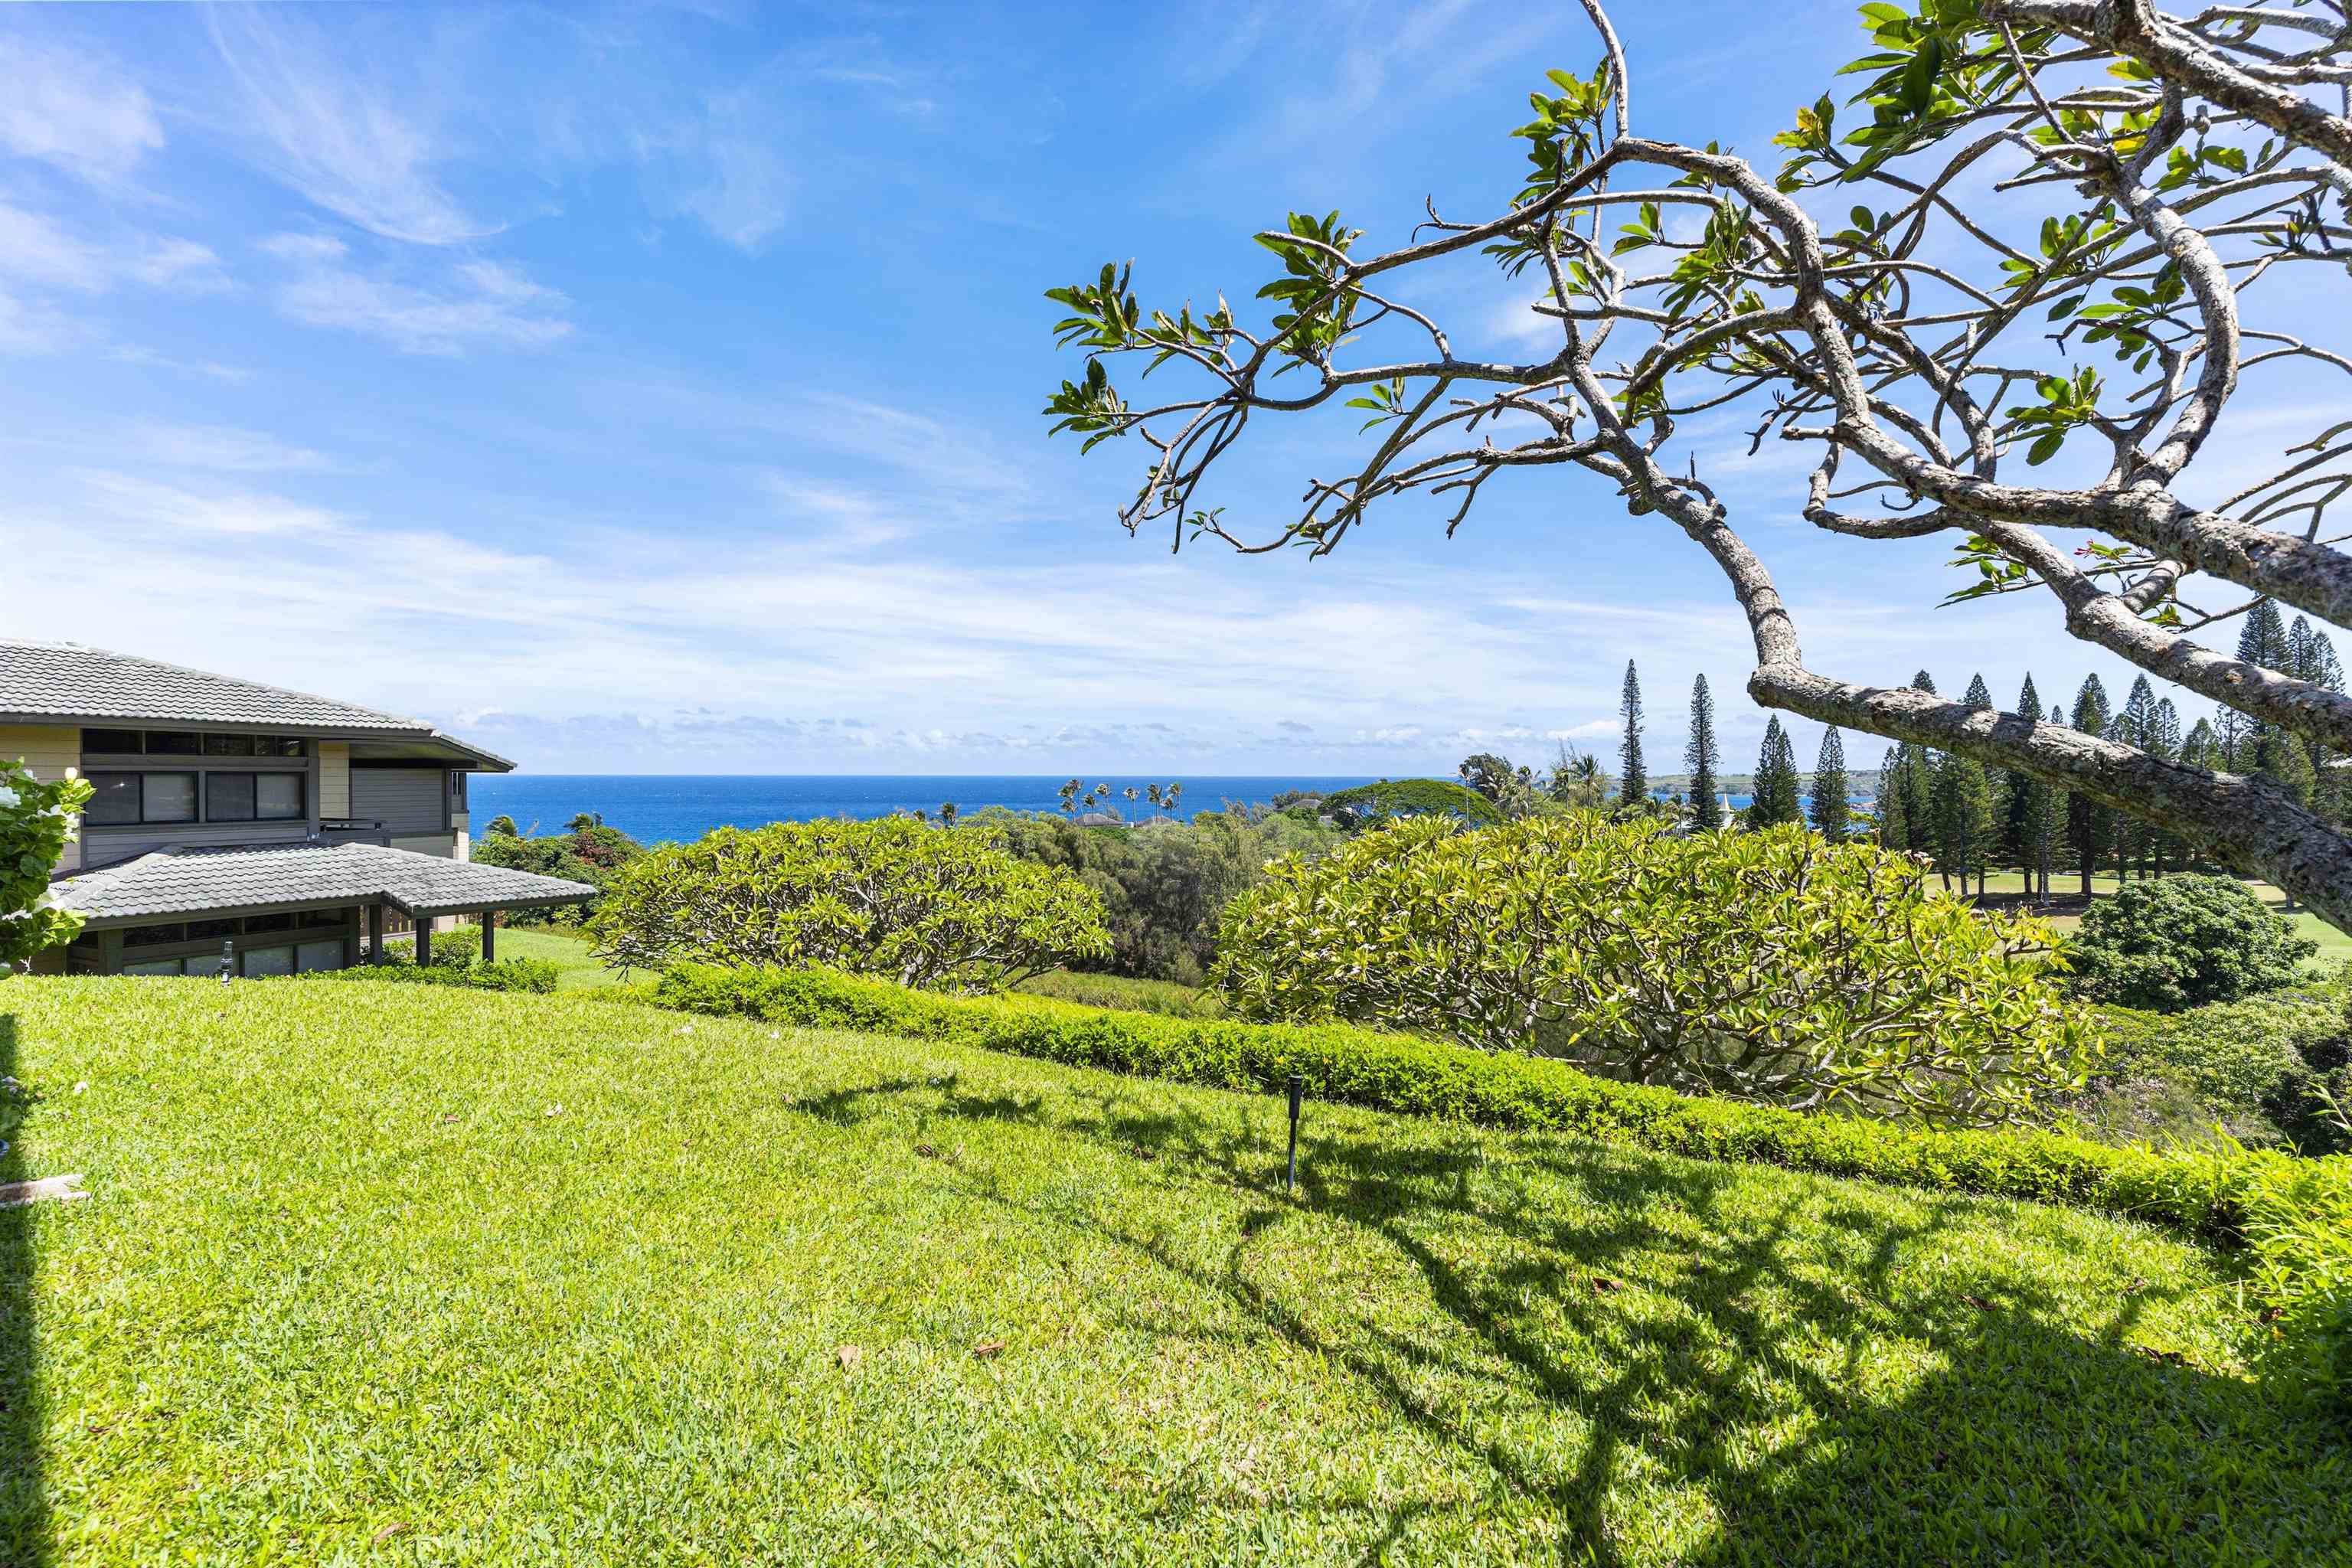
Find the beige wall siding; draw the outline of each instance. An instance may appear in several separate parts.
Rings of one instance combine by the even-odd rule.
[[[351,814],[350,747],[349,742],[323,742],[319,743],[319,815],[327,817],[349,817]]]
[[[21,759],[37,778],[50,782],[79,767],[80,760],[80,731],[78,726],[0,726],[0,759],[13,762]],[[58,868],[63,871],[78,870],[81,863],[79,843],[68,844]]]

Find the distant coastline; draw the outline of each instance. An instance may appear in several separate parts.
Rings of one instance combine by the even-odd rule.
[[[511,816],[521,831],[554,832],[580,812],[593,813],[641,842],[690,841],[720,826],[756,826],[771,822],[839,816],[867,818],[916,810],[933,812],[950,801],[963,814],[993,805],[1022,811],[1057,810],[1057,791],[1069,775],[688,775],[518,773],[474,775],[467,805],[476,835],[495,816]],[[1290,789],[1328,793],[1374,781],[1367,775],[1085,775],[1086,784],[1108,783],[1113,792],[1107,804],[1138,821],[1155,815],[1147,802],[1126,800],[1123,790],[1174,782],[1183,784],[1181,810],[1185,816],[1232,800],[1260,805]]]

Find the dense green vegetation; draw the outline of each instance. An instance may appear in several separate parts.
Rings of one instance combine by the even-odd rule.
[[[1075,875],[1009,853],[982,830],[937,830],[908,816],[866,821],[826,819],[747,830],[722,826],[690,845],[663,845],[636,860],[614,882],[589,925],[599,955],[622,967],[656,969],[680,961],[824,964],[919,986],[990,990],[1073,959],[1106,956],[1110,946],[1100,898]]]
[[[1977,1125],[2036,1119],[2049,1092],[2078,1087],[2095,1060],[2095,1038],[2081,1008],[2068,1007],[2051,976],[2052,932],[2021,916],[1986,916],[1927,891],[1913,861],[1866,844],[1828,845],[1794,825],[1762,832],[1669,834],[1663,820],[1581,813],[1459,832],[1443,821],[1419,820],[1361,836],[1318,858],[1286,858],[1228,912],[1215,978],[1237,1016],[1263,1020],[1352,1020],[1502,1048],[1542,1050],[1612,1078],[1775,1103]]]
[[[47,900],[49,873],[79,834],[79,813],[93,791],[88,781],[78,778],[51,781],[37,780],[18,760],[0,758],[0,979],[43,950],[71,941],[81,926],[81,917],[56,908]]]
[[[2317,944],[2296,934],[2289,921],[2271,914],[2255,896],[2229,878],[2198,875],[2176,875],[2123,887],[2116,895],[2094,904],[2082,919],[2075,952],[2078,989],[2095,999],[2161,1013],[2231,1000],[2294,984]]]
[[[621,830],[605,826],[594,814],[581,814],[561,835],[520,836],[510,816],[495,817],[483,833],[471,840],[468,858],[478,863],[525,871],[607,889],[618,875],[645,854],[645,848]],[[518,923],[574,929],[594,914],[596,901],[512,912],[507,917]]]
[[[956,832],[980,835],[1021,858],[1076,877],[1101,900],[1110,948],[1088,964],[1121,975],[1198,985],[1214,957],[1217,927],[1228,901],[1255,883],[1265,862],[1290,852],[1311,852],[1339,841],[1340,831],[1308,810],[1254,815],[1241,810],[1204,811],[1183,822],[1162,818],[1133,826],[1090,826],[1055,816],[1020,814],[992,807],[962,817]]]
[[[2109,1056],[2088,1090],[2072,1107],[2087,1130],[2103,1138],[2189,1144],[2210,1139],[2217,1128],[2246,1142],[2323,1153],[2352,1147],[2335,1113],[2335,1107],[2352,1107],[2352,1070],[2346,1066],[2352,1023],[2347,1017],[2347,988],[2341,978],[2166,1016],[2107,1009]]]
[[[1297,1198],[1282,1194],[1280,1101],[1077,1071],[965,1047],[550,998],[284,983],[35,980],[0,986],[0,1065],[41,1093],[4,1173],[82,1171],[93,1200],[0,1212],[0,1560],[75,1565],[253,1559],[627,1563],[911,1561],[1616,1563],[2326,1562],[2352,1531],[2352,1460],[2342,1431],[2248,1378],[2258,1339],[2214,1256],[2129,1221],[1314,1105]]]

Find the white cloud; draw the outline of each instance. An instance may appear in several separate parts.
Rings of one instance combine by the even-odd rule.
[[[205,13],[214,44],[239,92],[238,126],[254,140],[258,163],[313,204],[384,237],[431,245],[446,245],[494,233],[499,226],[473,219],[440,184],[434,169],[448,155],[415,94],[399,94],[390,83],[341,65],[294,11],[265,6],[211,6]]]
[[[211,292],[229,286],[217,255],[203,244],[174,237],[132,232],[104,242],[71,233],[47,216],[0,202],[0,273],[30,284],[83,293],[101,293],[122,282],[184,292]]]
[[[114,472],[68,469],[68,477],[77,479],[96,498],[92,508],[114,522],[176,533],[185,530],[214,535],[267,535],[317,532],[334,527],[341,519],[333,512],[273,496],[236,492],[199,493]]]
[[[230,426],[147,423],[133,427],[121,446],[128,452],[165,466],[202,468],[226,472],[322,471],[334,466],[322,453],[289,445],[268,435]]]
[[[409,353],[453,355],[478,343],[535,349],[560,341],[574,330],[561,313],[569,301],[562,292],[536,284],[513,267],[488,261],[468,261],[450,269],[454,289],[433,290],[339,265],[346,251],[340,244],[300,236],[278,236],[262,243],[267,253],[295,263],[295,275],[276,290],[274,299],[282,314],[305,324],[340,329],[379,338]]]
[[[0,79],[9,86],[0,97],[0,147],[18,155],[46,162],[100,185],[118,184],[130,174],[146,154],[163,146],[164,135],[146,92],[116,65],[59,45],[0,36]]]

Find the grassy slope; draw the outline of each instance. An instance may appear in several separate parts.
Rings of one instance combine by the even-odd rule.
[[[261,1559],[668,1563],[720,1561],[1332,1562],[2339,1562],[2352,1525],[2352,1466],[2340,1434],[2279,1409],[2241,1374],[2245,1332],[2208,1257],[2136,1226],[2019,1205],[1921,1196],[1762,1168],[1715,1166],[1314,1107],[1297,1202],[1278,1193],[1279,1104],[887,1039],[769,1031],[598,1001],[330,984],[21,980],[0,983],[0,1059],[45,1092],[1,1178],[81,1170],[95,1200],[0,1213],[0,1560],[77,1563]]]
[[[558,990],[564,991],[621,984],[625,977],[621,972],[606,968],[593,956],[591,943],[583,937],[533,928],[500,927],[495,938],[496,952],[500,960],[528,958],[552,962],[559,966]]]

